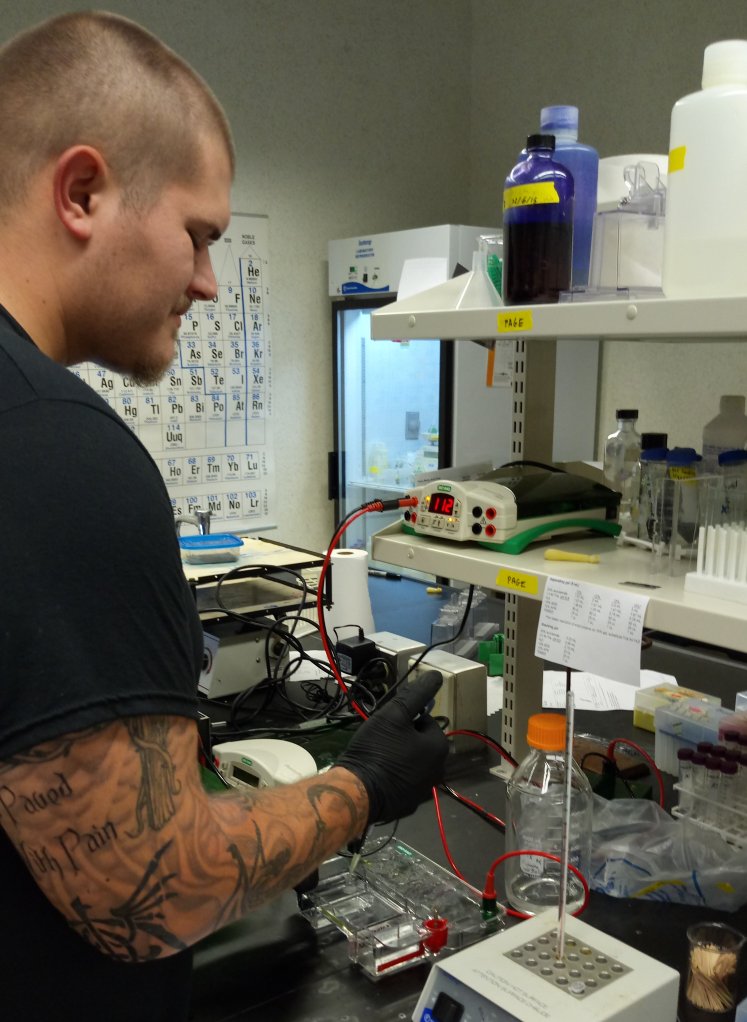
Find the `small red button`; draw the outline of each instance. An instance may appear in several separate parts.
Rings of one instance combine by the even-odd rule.
[[[410,519],[413,523],[417,521],[417,512],[412,511]]]
[[[489,537],[493,537],[496,532],[496,528],[493,524],[488,524],[485,529],[485,534]]]
[[[489,520],[493,520],[496,516],[497,512],[494,507],[488,507],[485,512],[486,516]]]

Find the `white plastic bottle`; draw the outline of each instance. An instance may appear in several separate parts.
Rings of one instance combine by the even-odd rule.
[[[729,40],[711,44],[705,48],[701,91],[680,99],[672,109],[662,279],[664,294],[670,298],[712,297],[747,294],[747,202],[743,201],[747,175],[747,40]]]
[[[574,191],[572,271],[571,286],[584,288],[588,286],[593,225],[596,212],[599,157],[596,149],[578,141],[579,111],[577,107],[568,105],[556,105],[542,108],[540,118],[540,132],[555,135],[554,160],[569,170],[573,177]]]
[[[725,451],[744,448],[747,443],[747,416],[745,412],[745,395],[725,395],[720,398],[719,414],[704,425],[702,441],[703,470],[706,474],[718,471],[718,456]]]
[[[566,789],[565,744],[566,717],[559,713],[542,713],[529,717],[527,740],[531,750],[516,768],[507,785],[506,851],[542,851],[561,858],[563,821]],[[529,854],[507,858],[505,866],[506,898],[516,910],[534,915],[559,903],[561,864],[541,856]],[[590,870],[592,823],[592,793],[589,781],[576,763],[572,760],[570,829],[568,853],[569,863],[577,868],[588,883]],[[583,904],[583,886],[576,875],[569,871],[567,887],[567,911],[573,912]]]
[[[634,508],[637,508],[638,497],[635,488],[638,477],[638,463],[641,452],[641,436],[636,429],[638,409],[618,409],[616,413],[617,429],[607,437],[604,450],[604,479],[607,486],[621,494],[618,519],[625,534],[636,534],[637,524],[633,517]]]

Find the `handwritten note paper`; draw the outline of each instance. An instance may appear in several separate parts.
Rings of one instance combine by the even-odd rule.
[[[596,674],[637,687],[640,681],[640,661],[642,629],[648,598],[621,592],[569,579],[550,577],[546,583],[535,644],[535,655],[547,661]]]

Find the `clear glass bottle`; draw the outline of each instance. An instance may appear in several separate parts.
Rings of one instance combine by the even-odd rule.
[[[566,790],[565,747],[566,718],[563,713],[542,713],[529,717],[527,739],[531,750],[516,768],[507,785],[506,847],[508,851],[537,850],[561,857],[564,810]],[[537,855],[527,854],[506,859],[505,868],[506,898],[515,909],[530,914],[535,914],[559,903],[561,864]],[[588,779],[576,763],[572,760],[570,830],[568,851],[569,863],[577,868],[588,882],[590,869],[592,820],[592,792]],[[577,877],[569,870],[567,886],[567,911],[574,912],[583,903],[583,887]]]
[[[619,509],[619,521],[623,530],[627,534],[635,535],[637,531],[637,524],[633,519],[633,509],[638,496],[634,489],[638,477],[637,468],[641,452],[641,436],[636,429],[638,409],[618,409],[616,413],[617,429],[607,437],[604,450],[604,479],[608,486],[621,494]]]
[[[743,449],[747,443],[747,416],[745,412],[745,395],[722,395],[719,402],[719,414],[704,425],[702,437],[703,473],[712,473],[718,471],[718,459],[720,454],[728,450]]]

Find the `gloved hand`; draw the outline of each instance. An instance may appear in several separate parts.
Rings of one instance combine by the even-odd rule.
[[[444,681],[437,670],[426,671],[412,682],[402,682],[395,696],[361,725],[337,763],[357,775],[365,786],[370,803],[368,825],[389,822],[412,813],[428,796],[432,787],[441,781],[448,752],[448,741],[434,720],[425,711]]]

